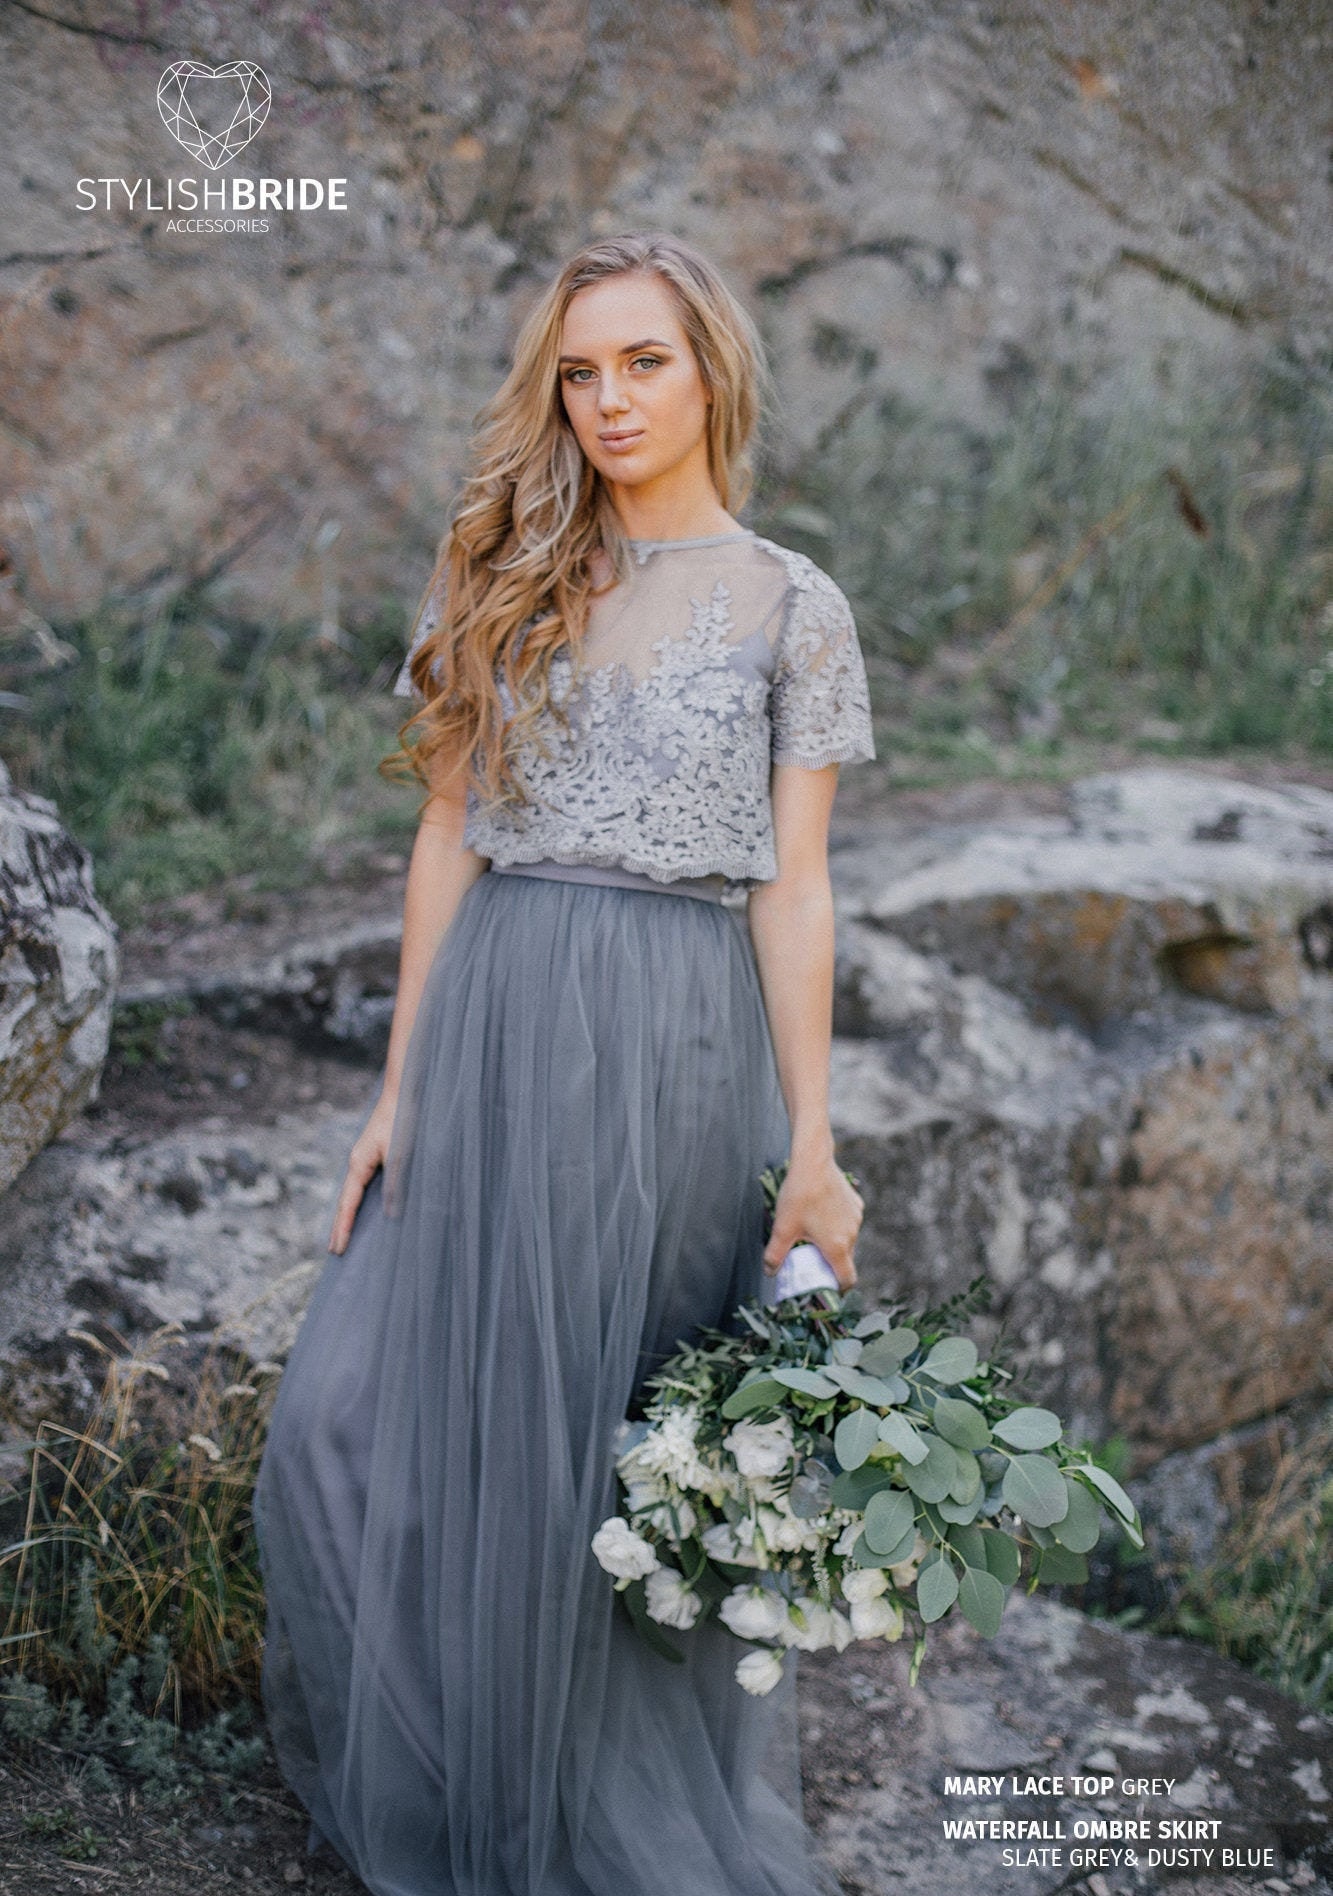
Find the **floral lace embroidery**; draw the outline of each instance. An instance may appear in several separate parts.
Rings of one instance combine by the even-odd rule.
[[[724,813],[747,809],[754,782],[767,768],[767,732],[761,715],[769,687],[763,673],[732,664],[730,594],[719,579],[708,602],[695,601],[686,633],[670,632],[652,644],[658,663],[638,682],[621,661],[584,672],[569,652],[557,653],[551,663],[551,692],[570,712],[572,729],[567,737],[552,718],[541,723],[552,756],[544,760],[532,745],[524,748],[520,763],[533,808],[515,811],[476,806],[465,829],[465,843],[496,860],[612,861],[663,880],[716,872],[744,875],[750,866],[745,826],[724,821]]]
[[[742,888],[775,878],[777,871],[770,793],[772,763],[813,766],[875,756],[865,669],[850,607],[839,587],[806,556],[755,536],[753,546],[781,560],[788,582],[777,609],[780,630],[772,645],[763,629],[739,639],[731,591],[719,577],[706,600],[691,596],[690,622],[683,633],[671,627],[649,647],[656,662],[640,680],[621,659],[586,670],[568,648],[553,655],[550,670],[551,694],[570,711],[568,734],[553,715],[539,720],[548,757],[530,740],[515,758],[530,802],[519,808],[484,802],[469,788],[463,842],[496,863],[555,861],[619,866],[663,881],[719,873]]]
[[[773,763],[821,767],[827,763],[874,755],[868,685],[851,607],[838,585],[806,556],[766,540],[762,543],[781,559],[790,577],[783,625],[776,643],[777,658],[771,705]]]

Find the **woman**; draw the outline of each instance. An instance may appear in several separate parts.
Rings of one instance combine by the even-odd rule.
[[[673,1666],[637,1638],[589,1543],[616,1500],[612,1438],[653,1368],[699,1325],[724,1323],[801,1237],[818,1243],[846,1287],[864,1206],[836,1163],[827,1106],[834,923],[825,849],[839,761],[874,757],[864,665],[846,598],[814,563],[740,525],[762,376],[758,335],[709,262],[679,239],[633,234],[590,244],[570,260],[524,322],[511,374],[483,413],[475,464],[422,604],[399,690],[419,698],[409,756],[428,787],[408,880],[399,988],[381,1096],[352,1152],[322,1272],[280,1385],[255,1498],[269,1614],[263,1693],[281,1768],[311,1813],[311,1846],[326,1838],[378,1896],[805,1896],[831,1885],[812,1860],[799,1812],[791,1689],[749,1698],[733,1679],[739,1643],[714,1621],[678,1635],[688,1658]],[[789,1159],[766,1250],[760,1171]],[[748,932],[726,892],[748,891]]]

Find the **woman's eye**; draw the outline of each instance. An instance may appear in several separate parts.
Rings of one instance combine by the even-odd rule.
[[[589,369],[580,367],[572,369],[566,372],[565,377],[566,382],[582,385],[580,378],[590,375],[594,372]],[[632,367],[645,363],[655,366],[660,366],[663,359],[654,355],[646,354],[633,359]]]

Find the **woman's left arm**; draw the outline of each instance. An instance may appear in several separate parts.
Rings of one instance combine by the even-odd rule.
[[[776,1272],[791,1247],[805,1238],[817,1244],[846,1290],[857,1280],[853,1252],[865,1205],[836,1162],[828,1104],[834,961],[834,911],[827,857],[828,828],[840,766],[833,764],[815,770],[793,764],[772,767],[772,803],[778,875],[750,892],[748,922],[791,1130],[789,1165],[777,1198],[771,1235],[763,1256],[767,1270]]]

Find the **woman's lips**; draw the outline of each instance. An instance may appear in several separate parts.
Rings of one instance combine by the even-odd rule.
[[[610,452],[622,452],[636,445],[642,436],[642,429],[618,434],[604,434],[598,437],[602,445]]]

